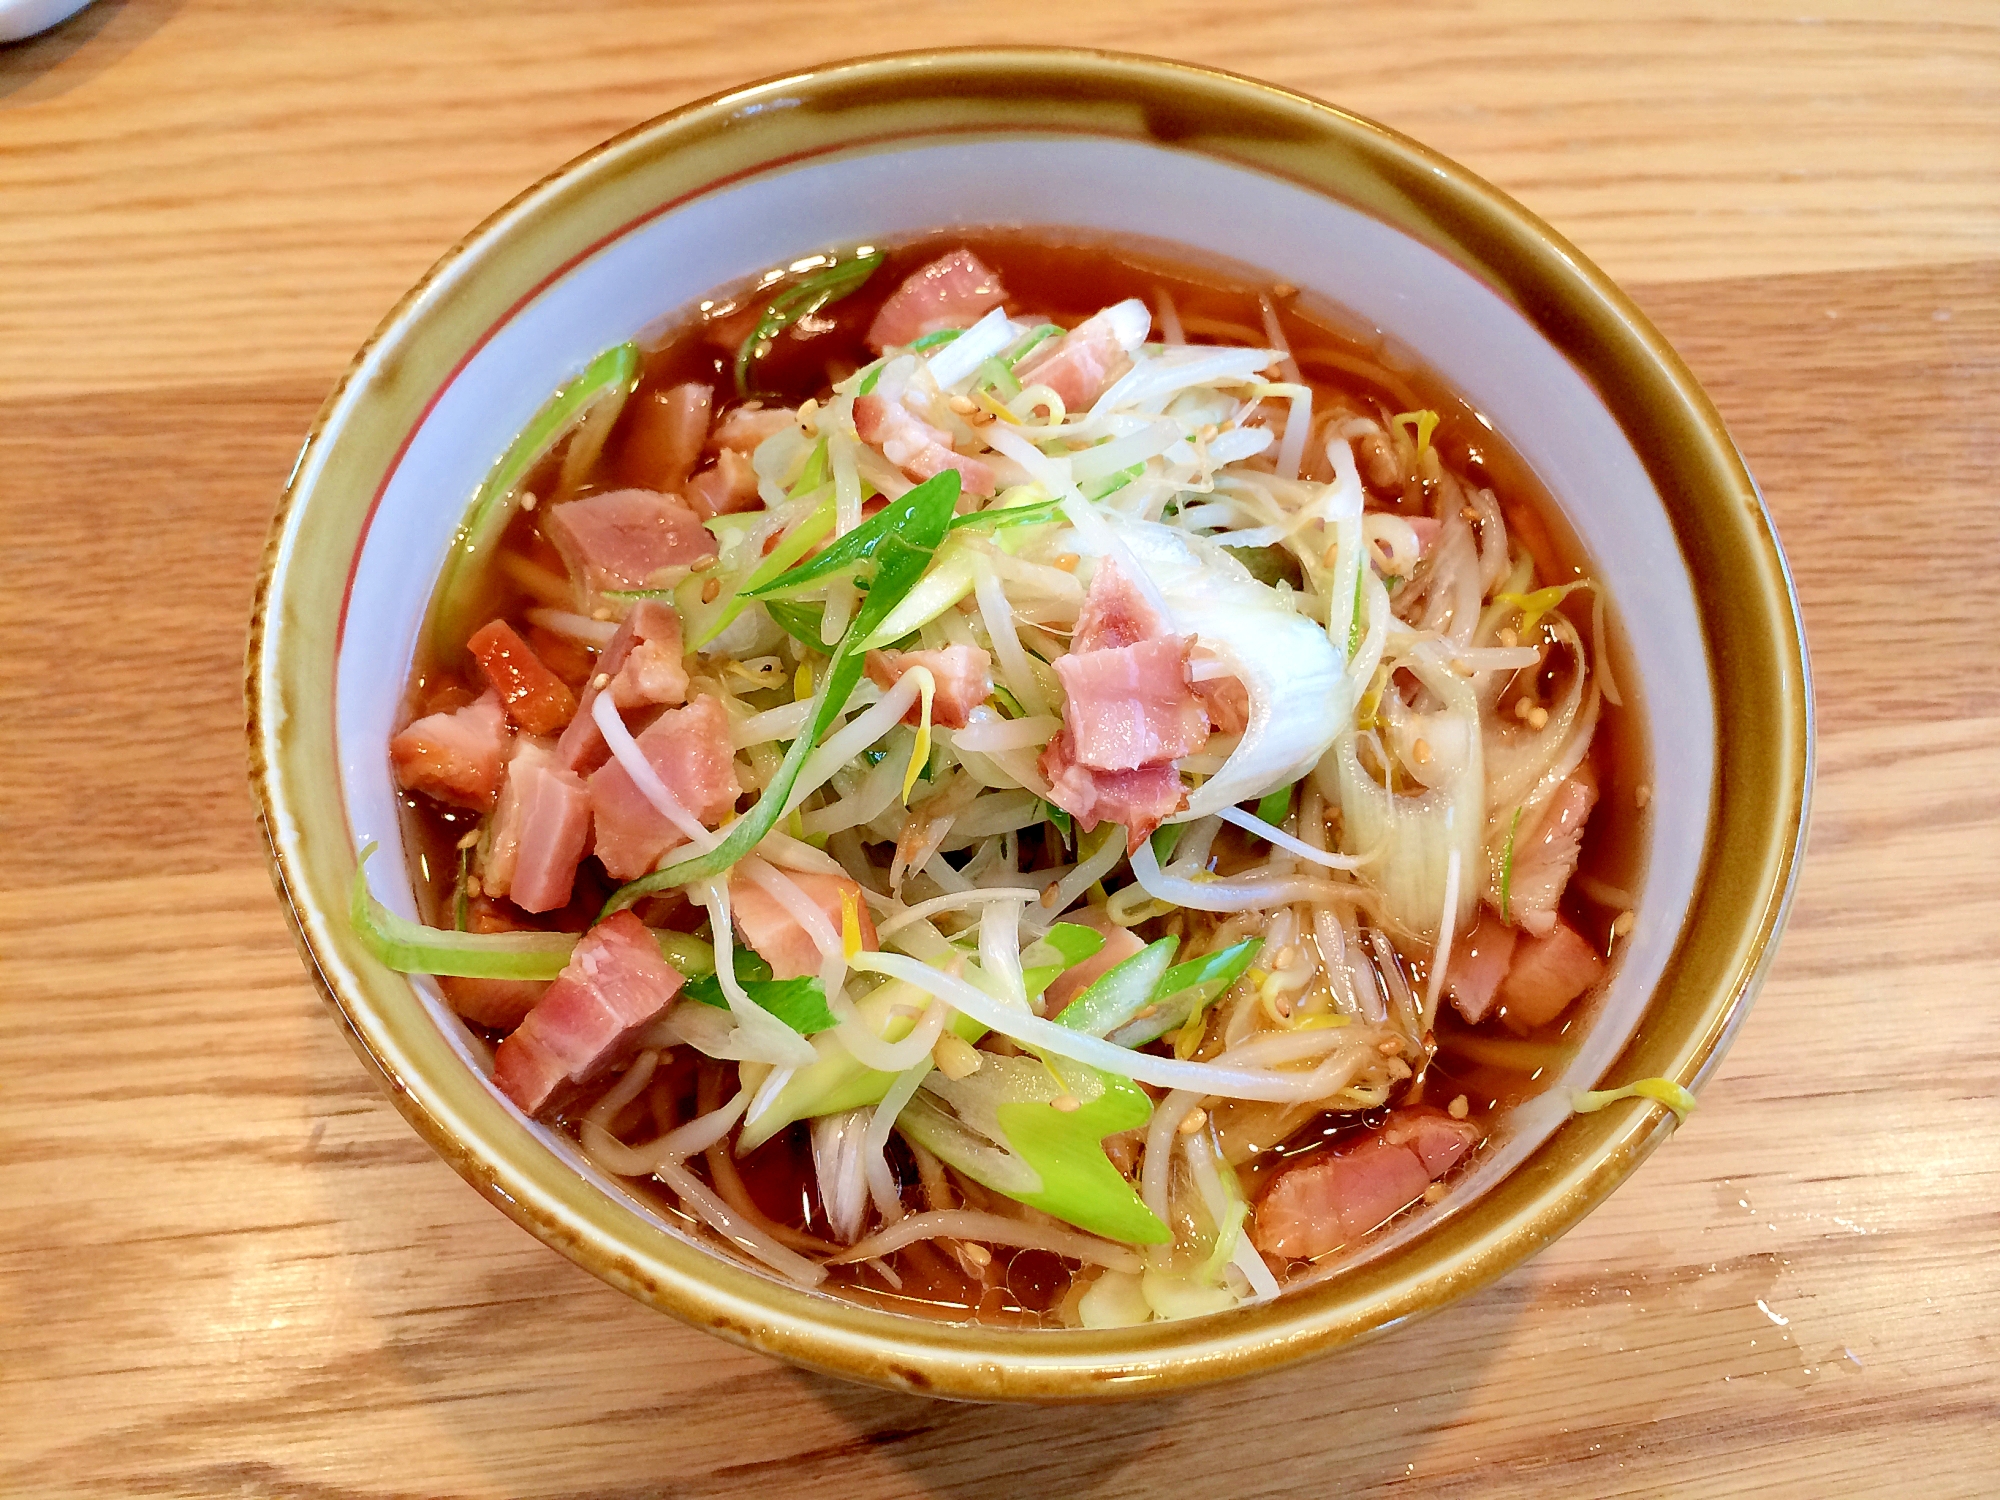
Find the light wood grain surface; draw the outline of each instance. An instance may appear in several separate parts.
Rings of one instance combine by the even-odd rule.
[[[2000,1494],[2000,718],[1992,578],[2000,541],[2000,16],[1990,4],[1586,4],[1579,0],[1236,6],[1212,0],[578,3],[495,0],[104,0],[54,35],[0,51],[0,1241],[0,1493],[11,1495],[453,1496],[1924,1495]],[[602,1286],[492,1212],[401,1124],[309,988],[264,872],[242,770],[238,676],[254,570],[270,510],[307,422],[348,356],[402,289],[490,208],[601,136],[716,88],[795,65],[895,46],[1008,40],[1147,49],[1258,74],[1376,116],[1459,158],[1545,215],[1633,290],[1715,396],[1775,511],[1802,593],[1820,702],[1820,773],[1810,855],[1779,962],[1699,1114],[1582,1228],[1490,1289],[1385,1342],[1257,1382],[1112,1410],[988,1410],[893,1397],[794,1372],[689,1332]]]

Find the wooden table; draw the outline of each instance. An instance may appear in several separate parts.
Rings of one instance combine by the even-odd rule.
[[[105,0],[60,31],[0,55],[0,964],[0,1491],[8,1495],[476,1496],[1551,1495],[1951,1495],[2000,1492],[2000,1170],[2000,659],[1991,581],[2000,539],[2000,13],[1977,4],[1771,5],[1376,3],[1294,9],[1173,0],[975,6],[792,0],[728,4]],[[311,414],[375,320],[448,244],[522,185],[625,125],[736,81],[850,52],[1006,39],[1150,49],[1260,75],[1343,103],[1425,139],[1522,198],[1632,289],[1717,398],[1776,512],[1804,598],[1821,714],[1815,829],[1791,927],[1768,986],[1695,1118],[1581,1229],[1492,1288],[1391,1340],[1258,1382],[1113,1410],[986,1410],[894,1397],[795,1372],[689,1332],[604,1287],[493,1213],[403,1126],[308,985],[268,882],[244,784],[239,674],[252,583],[270,509]]]

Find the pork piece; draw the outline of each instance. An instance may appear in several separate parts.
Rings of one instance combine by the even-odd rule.
[[[487,853],[481,871],[481,884],[487,895],[508,897],[524,911],[540,913],[568,904],[576,871],[587,849],[591,823],[588,795],[582,779],[560,765],[552,743],[544,739],[525,739],[517,744],[488,840]]]
[[[399,784],[407,790],[423,793],[441,801],[485,812],[492,810],[501,787],[510,735],[499,695],[490,691],[475,702],[454,711],[434,713],[415,720],[391,740],[390,753]]]
[[[1502,1020],[1514,1031],[1529,1032],[1556,1019],[1572,1002],[1595,985],[1605,973],[1605,963],[1592,946],[1566,922],[1557,917],[1547,934],[1523,936],[1514,950],[1512,963],[1499,990]]]
[[[953,729],[966,727],[971,712],[992,694],[990,655],[982,648],[960,644],[941,649],[906,651],[886,650],[870,651],[866,658],[867,675],[886,691],[913,667],[925,667],[932,673],[936,683],[932,707],[932,724]],[[921,701],[905,713],[903,722],[914,725],[921,722]]]
[[[709,433],[713,402],[712,386],[690,382],[648,393],[631,407],[621,454],[621,471],[630,481],[657,492],[679,492],[700,459]]]
[[[1480,1127],[1434,1109],[1416,1107],[1393,1110],[1379,1128],[1353,1147],[1309,1156],[1278,1174],[1257,1205],[1252,1232],[1253,1243],[1263,1252],[1292,1259],[1317,1257],[1357,1240],[1423,1195],[1426,1188],[1451,1170],[1482,1139]]]
[[[663,637],[670,629],[677,641],[681,635],[678,615],[660,601],[642,601],[621,624],[597,658],[597,671],[583,689],[576,714],[557,745],[557,757],[565,767],[585,775],[603,765],[610,754],[591,715],[598,689],[594,684],[597,674],[615,680],[635,646],[651,632]]]
[[[739,870],[731,875],[729,888],[733,923],[743,942],[770,965],[775,979],[817,976],[823,959],[820,950],[804,927],[774,896]],[[843,892],[854,902],[863,949],[875,950],[878,946],[877,934],[857,881],[824,873],[787,870],[780,872],[798,886],[826,918],[837,936],[843,929]]]
[[[1250,704],[1246,686],[1237,677],[1227,676],[1193,682],[1190,687],[1203,706],[1214,732],[1225,734],[1241,734],[1248,728]]]
[[[795,408],[740,405],[729,411],[715,427],[708,440],[707,451],[718,456],[725,450],[733,451],[747,459],[763,441],[798,422]]]
[[[866,335],[867,343],[879,353],[889,347],[906,345],[934,331],[967,328],[1007,297],[999,277],[967,249],[954,249],[913,273],[884,301]]]
[[[1555,929],[1560,898],[1578,862],[1585,822],[1599,794],[1594,776],[1586,765],[1564,780],[1557,788],[1534,830],[1516,835],[1505,916],[1532,934],[1543,937]]]
[[[665,786],[703,826],[715,827],[733,808],[740,789],[734,775],[727,715],[719,699],[704,693],[682,708],[666,710],[637,739],[638,746]],[[597,856],[609,875],[623,882],[650,872],[664,854],[686,842],[685,835],[649,800],[615,759],[587,778]]]
[[[1071,413],[1087,410],[1110,385],[1132,365],[1107,312],[1099,312],[1049,345],[1031,353],[1023,367],[1014,371],[1022,386],[1044,385],[1057,394]]]
[[[717,556],[717,545],[693,507],[680,497],[641,489],[627,489],[600,493],[552,507],[543,518],[543,530],[562,555],[571,575],[598,589],[635,589],[648,587],[663,569],[697,566]]]
[[[622,1059],[636,1033],[668,1009],[682,986],[683,976],[667,964],[651,934],[630,911],[622,911],[595,926],[580,939],[569,962],[518,1027],[500,1043],[495,1055],[494,1083],[527,1114],[535,1114]]]
[[[1068,748],[1067,730],[1050,742],[1038,760],[1039,768],[1051,784],[1050,800],[1070,813],[1086,832],[1107,820],[1127,828],[1128,853],[1135,850],[1160,824],[1186,806],[1187,792],[1176,768],[1170,761],[1124,771],[1103,771],[1076,763]]]
[[[1126,578],[1113,558],[1107,556],[1097,561],[1071,640],[1071,651],[1079,653],[1124,647],[1167,634],[1165,623],[1132,580]]]
[[[456,1013],[478,1026],[501,1032],[514,1030],[547,990],[551,981],[439,976],[436,983]],[[531,924],[520,919],[504,903],[481,897],[468,901],[466,931],[482,934],[534,930]]]
[[[712,519],[716,516],[759,509],[763,505],[758,486],[758,479],[750,459],[732,448],[723,448],[714,464],[691,477],[682,488],[687,502],[703,520]]]
[[[1520,933],[1491,912],[1482,910],[1474,927],[1455,941],[1443,981],[1443,990],[1464,1018],[1473,1025],[1485,1020],[1511,964]]]
[[[1096,954],[1058,975],[1045,992],[1041,1008],[1046,1016],[1057,1014],[1111,968],[1143,950],[1145,944],[1131,930],[1112,921],[1107,909],[1101,905],[1087,905],[1079,910],[1063,915],[1061,921],[1090,928],[1106,938],[1105,944]]]
[[[1187,676],[1193,636],[1163,636],[1122,647],[1066,653],[1052,663],[1065,692],[1064,724],[1072,760],[1098,770],[1124,771],[1173,760],[1198,750],[1209,737],[1209,720],[1202,701],[1192,690]]]
[[[959,471],[964,492],[983,497],[994,494],[998,480],[991,466],[981,460],[956,453],[951,446],[949,434],[918,417],[902,404],[875,393],[855,399],[853,415],[860,440],[880,449],[886,459],[913,480],[921,482],[949,468]]]
[[[633,610],[634,639],[631,646],[607,685],[614,705],[622,710],[654,705],[676,706],[685,702],[688,683],[680,618],[672,607],[658,600],[643,600]]]
[[[500,697],[508,717],[520,728],[531,734],[548,735],[559,732],[574,716],[578,702],[566,684],[542,661],[504,620],[494,619],[473,634],[466,643],[487,682]]]
[[[552,670],[575,695],[595,671],[596,651],[571,637],[559,634],[540,625],[531,625],[524,639],[536,657]]]

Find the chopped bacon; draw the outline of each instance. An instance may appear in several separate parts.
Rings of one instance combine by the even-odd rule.
[[[860,440],[880,449],[886,459],[914,480],[924,481],[949,468],[958,470],[965,492],[988,497],[996,491],[997,478],[992,467],[981,460],[956,453],[950,446],[950,435],[924,421],[902,404],[875,393],[855,399],[853,415]]]
[[[794,425],[797,420],[796,409],[787,407],[766,407],[759,405],[740,405],[729,411],[716,425],[708,440],[707,448],[710,453],[719,455],[722,451],[733,451],[746,459],[764,440]]]
[[[868,676],[885,690],[891,687],[912,667],[925,667],[931,672],[936,683],[931,714],[933,725],[954,729],[966,727],[971,711],[992,695],[990,655],[982,648],[959,644],[936,650],[895,651],[887,650],[870,651],[865,659]],[[905,724],[921,723],[921,702],[904,714]]]
[[[481,883],[488,895],[509,897],[524,911],[545,913],[569,902],[575,874],[587,848],[591,823],[588,795],[581,778],[559,765],[552,746],[545,740],[521,741],[508,767],[507,780],[489,835],[487,855],[481,871]]]
[[[1186,806],[1187,794],[1177,769],[1169,762],[1126,771],[1103,771],[1077,764],[1069,752],[1067,730],[1052,740],[1039,759],[1038,766],[1051,783],[1050,800],[1070,813],[1087,832],[1106,820],[1127,828],[1128,852],[1135,850],[1164,820]]]
[[[1248,690],[1239,678],[1227,676],[1192,682],[1192,690],[1201,701],[1214,731],[1225,734],[1240,734],[1248,728],[1250,709]]]
[[[679,705],[685,701],[688,683],[680,618],[670,605],[651,599],[640,602],[633,611],[634,643],[607,685],[613,702],[620,710],[652,705]]]
[[[1187,682],[1193,636],[1162,636],[1128,646],[1062,654],[1053,664],[1065,692],[1064,722],[1070,757],[1080,764],[1098,770],[1123,771],[1174,760],[1198,750],[1210,735],[1207,713]]]
[[[566,684],[539,658],[504,620],[495,618],[472,635],[466,643],[490,686],[499,694],[510,720],[530,734],[547,735],[557,733],[571,720],[576,710],[576,699]]]
[[[817,975],[823,956],[806,929],[774,896],[739,871],[731,875],[729,888],[733,922],[743,941],[770,965],[774,979],[787,979]],[[841,934],[843,922],[843,894],[853,902],[863,949],[876,950],[880,944],[857,881],[825,873],[787,870],[780,872],[802,890],[816,908],[825,915],[835,934]]]
[[[1462,1016],[1474,1025],[1484,1020],[1509,969],[1520,933],[1489,911],[1482,911],[1476,925],[1454,943],[1442,987]]]
[[[640,613],[636,608],[623,622],[599,654],[596,663],[597,671],[583,689],[576,713],[558,741],[556,753],[561,765],[580,774],[587,774],[604,764],[610,753],[592,716],[594,702],[600,690],[595,685],[596,676],[613,677],[620,671],[635,642]]]
[[[683,487],[683,494],[688,504],[705,520],[721,515],[758,509],[762,505],[757,476],[750,460],[733,448],[724,448],[713,465],[694,475]]]
[[[699,459],[709,432],[713,400],[712,386],[688,381],[663,391],[655,390],[633,405],[621,454],[621,471],[634,482],[659,492],[679,492]]]
[[[718,697],[698,694],[686,707],[664,711],[637,739],[639,748],[669,790],[703,826],[714,827],[733,808],[740,789],[735,778],[727,715]],[[613,879],[630,880],[651,871],[664,854],[687,841],[684,834],[654,806],[615,759],[587,778],[597,857]]]
[[[884,301],[866,335],[868,344],[878,352],[892,346],[906,345],[934,331],[967,328],[1007,297],[999,277],[967,249],[958,247],[915,271]]]
[[[1451,1170],[1482,1139],[1480,1127],[1433,1109],[1418,1107],[1393,1110],[1380,1128],[1352,1148],[1312,1155],[1278,1173],[1256,1208],[1252,1241],[1263,1252],[1292,1259],[1318,1257],[1358,1239],[1422,1196],[1428,1186]]]
[[[1502,1020],[1513,1030],[1524,1033],[1554,1021],[1573,1001],[1597,983],[1605,971],[1605,963],[1591,945],[1568,923],[1557,918],[1548,934],[1523,936],[1514,951],[1512,963],[1499,990]]]
[[[1407,517],[1407,523],[1411,528],[1417,539],[1419,559],[1428,553],[1442,529],[1443,522],[1437,518],[1422,516]]]
[[[580,939],[567,965],[515,1031],[500,1043],[495,1056],[494,1081],[504,1094],[531,1116],[540,1112],[571,1086],[586,1082],[621,1059],[636,1033],[672,1005],[684,978],[662,958],[654,938],[630,911],[622,911],[595,926]]]
[[[1050,984],[1044,996],[1043,1011],[1050,1015],[1058,1013],[1112,967],[1141,951],[1146,945],[1129,928],[1121,926],[1112,920],[1107,908],[1101,905],[1088,905],[1080,910],[1063,915],[1062,921],[1090,928],[1105,937],[1105,944],[1097,953],[1061,973]]]
[[[689,503],[680,497],[641,489],[626,489],[595,494],[550,508],[542,522],[544,532],[561,553],[571,573],[597,588],[634,589],[649,585],[657,573],[669,567],[692,567],[717,556],[717,544]]]
[[[1585,822],[1598,794],[1595,777],[1586,765],[1560,783],[1533,832],[1515,842],[1505,915],[1532,934],[1545,936],[1555,927],[1561,895],[1577,865]]]
[[[1135,584],[1124,576],[1116,562],[1108,556],[1097,562],[1071,640],[1071,651],[1082,652],[1128,646],[1166,633],[1165,623]]]
[[[1045,385],[1061,398],[1068,412],[1085,411],[1131,364],[1109,317],[1100,311],[1055,342],[1031,354],[1026,365],[1015,372],[1022,386]]]
[[[439,800],[484,812],[492,809],[501,786],[510,734],[498,693],[489,692],[475,702],[455,711],[434,713],[414,721],[391,740],[390,753],[399,784],[407,790],[421,792]]]

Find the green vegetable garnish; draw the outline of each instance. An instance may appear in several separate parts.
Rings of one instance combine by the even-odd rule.
[[[1061,499],[1051,499],[1018,506],[997,506],[957,517],[952,522],[953,529],[972,527],[998,529],[1022,525],[1043,524],[1060,519]]]
[[[1572,1094],[1572,1109],[1577,1113],[1595,1112],[1614,1102],[1635,1097],[1644,1097],[1664,1104],[1672,1110],[1680,1122],[1697,1108],[1697,1101],[1690,1091],[1678,1083],[1663,1077],[1640,1079],[1621,1088],[1596,1091],[1578,1091]]]
[[[768,353],[774,337],[832,302],[851,294],[866,282],[885,257],[881,251],[849,261],[830,264],[803,277],[771,300],[751,333],[739,347],[733,369],[738,396],[747,397],[753,394],[749,378],[751,365]]]
[[[461,932],[467,930],[469,915],[469,903],[468,880],[471,850],[468,846],[461,845],[458,851],[458,867],[454,905],[454,928]]]
[[[1263,945],[1262,939],[1252,938],[1173,966],[1160,978],[1152,1004],[1156,1007],[1153,1015],[1134,1019],[1110,1033],[1108,1039],[1122,1046],[1139,1047],[1181,1027],[1228,991],[1245,972]]]
[[[827,1006],[820,980],[809,976],[775,981],[768,963],[753,952],[732,949],[738,983],[753,1002],[804,1036],[831,1029],[837,1023]],[[682,994],[697,1003],[723,1010],[730,1009],[718,976],[712,972],[687,981]]]
[[[1293,794],[1297,783],[1293,783],[1266,795],[1260,799],[1256,807],[1255,814],[1259,819],[1275,827],[1280,826],[1290,810]]]
[[[778,821],[807,758],[844,707],[863,674],[864,654],[857,648],[918,582],[945,534],[961,490],[958,472],[948,469],[917,486],[826,551],[847,550],[857,565],[873,564],[867,595],[828,663],[809,725],[793,742],[779,768],[754,807],[731,826],[728,835],[715,848],[633,881],[612,894],[602,913],[608,915],[653,892],[678,887],[725,870],[753,848]],[[791,584],[802,571],[822,575],[819,558],[773,580],[773,586]]]
[[[1503,921],[1511,922],[1510,903],[1511,876],[1514,860],[1516,835],[1524,811],[1524,807],[1517,807],[1514,814],[1504,846],[1498,890],[1500,901],[1500,911]]]
[[[1075,845],[1075,832],[1072,816],[1067,810],[1045,800],[1042,805],[1044,819],[1057,829],[1063,840],[1066,849],[1073,849]]]
[[[912,352],[921,352],[948,344],[960,337],[963,330],[957,329],[940,329],[921,336],[906,347]]]
[[[479,594],[472,586],[517,510],[526,478],[557,444],[602,407],[604,421],[613,421],[636,383],[639,366],[638,345],[628,342],[601,353],[577,377],[559,389],[523,429],[483,481],[469,509],[466,520],[455,537],[438,585],[438,606],[429,626],[434,651],[447,658],[457,651],[475,623],[470,614]]]
[[[1171,858],[1186,830],[1186,824],[1165,824],[1155,830],[1151,837],[1151,844],[1155,859],[1161,864],[1167,863]]]
[[[749,602],[749,589],[772,580],[804,556],[816,542],[833,528],[836,518],[836,501],[830,495],[795,524],[749,574],[742,587],[716,601],[711,618],[706,625],[690,631],[692,648],[698,648],[712,640],[732,623]],[[685,617],[694,614],[692,609],[683,611]]]
[[[1159,939],[1100,975],[1089,987],[1054,1018],[1059,1025],[1101,1038],[1132,1020],[1152,1000],[1178,949],[1177,937]]]

